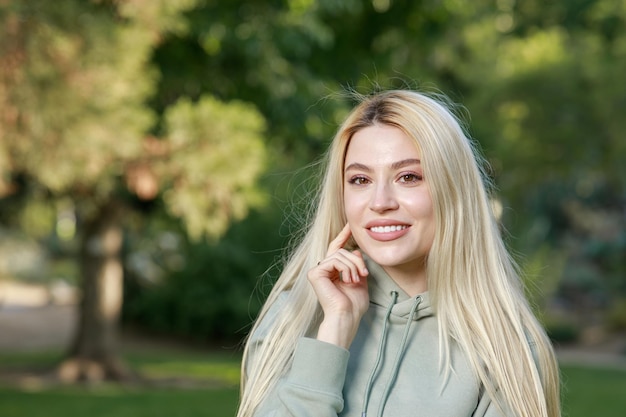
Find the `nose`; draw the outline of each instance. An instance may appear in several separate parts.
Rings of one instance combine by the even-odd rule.
[[[382,183],[378,182],[372,190],[373,193],[371,197],[370,204],[370,209],[375,212],[380,213],[391,210],[394,210],[398,208],[398,203],[392,187],[389,183]]]

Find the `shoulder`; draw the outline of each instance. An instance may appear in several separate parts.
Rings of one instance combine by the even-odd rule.
[[[250,342],[261,341],[266,337],[271,330],[277,318],[288,302],[290,291],[282,291],[271,304],[264,307],[265,313],[261,312],[260,316],[257,323],[250,336]]]

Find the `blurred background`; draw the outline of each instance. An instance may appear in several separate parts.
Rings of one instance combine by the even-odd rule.
[[[392,87],[444,93],[462,106],[458,111],[489,163],[488,172],[497,189],[494,199],[508,244],[524,273],[528,295],[558,349],[564,377],[564,403],[567,416],[622,416],[626,401],[626,0],[473,0],[58,0],[0,0],[0,416],[103,415],[140,416],[235,415],[241,344],[278,271],[284,248],[298,236],[309,208],[308,199],[316,183],[315,164],[353,103],[345,91],[367,93]]]

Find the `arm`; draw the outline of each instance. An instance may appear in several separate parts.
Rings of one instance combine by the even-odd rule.
[[[342,411],[344,404],[342,390],[344,385],[349,352],[346,350],[331,344],[308,338],[301,338],[298,343],[294,356],[293,364],[290,372],[278,388],[278,396],[288,416],[334,417]]]
[[[349,352],[343,348],[311,338],[300,338],[297,343],[290,369],[278,382],[272,391],[268,392],[265,400],[255,412],[253,417],[335,417],[343,410],[343,399],[342,390],[344,385]],[[263,337],[257,332],[250,340],[252,350],[247,362],[253,367],[256,359],[254,353],[263,343]]]
[[[285,373],[255,412],[253,417],[336,417],[343,409],[343,391],[349,354],[348,349],[356,333],[362,316],[367,309],[369,302],[366,277],[368,273],[361,255],[358,251],[351,252],[342,248],[351,235],[348,225],[330,244],[325,259],[308,272],[307,276],[324,313],[324,318],[318,330],[317,339],[303,338],[299,339],[295,348],[290,369]],[[262,345],[268,326],[261,325],[251,340],[250,359],[250,366],[255,367],[254,351]],[[277,302],[271,309],[277,311],[281,303]],[[268,314],[268,322],[273,322],[272,314]]]

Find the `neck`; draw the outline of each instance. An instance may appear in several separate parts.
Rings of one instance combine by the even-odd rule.
[[[414,297],[427,291],[428,287],[427,277],[425,268],[419,268],[418,272],[413,268],[407,270],[397,267],[382,267],[397,285],[411,297]]]

